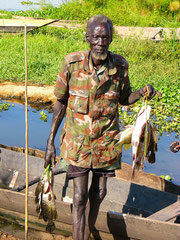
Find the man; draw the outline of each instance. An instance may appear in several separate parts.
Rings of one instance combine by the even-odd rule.
[[[55,153],[54,140],[59,126],[66,113],[66,118],[61,137],[61,145],[60,149],[61,153],[61,164],[65,161],[69,164],[67,172],[70,179],[73,179],[73,238],[80,240],[89,239],[89,235],[93,230],[98,213],[100,205],[106,194],[106,186],[107,178],[115,176],[115,169],[121,168],[121,153],[118,147],[119,119],[118,108],[118,104],[126,105],[133,104],[145,94],[146,87],[142,88],[132,93],[128,77],[128,64],[123,57],[107,51],[112,40],[113,26],[111,20],[103,15],[98,15],[91,18],[88,22],[87,26],[86,39],[90,47],[90,51],[72,53],[66,56],[57,80],[54,92],[57,98],[57,101],[54,110],[50,134],[47,144],[45,163],[45,168],[50,161],[55,161]],[[152,86],[148,84],[148,95],[149,99],[155,96],[156,92]],[[92,180],[90,188],[88,193],[88,175],[90,170],[92,170]],[[88,207],[86,206],[88,201]]]

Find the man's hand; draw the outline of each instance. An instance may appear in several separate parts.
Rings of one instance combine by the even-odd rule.
[[[56,161],[56,150],[53,142],[53,144],[48,143],[46,148],[45,159],[44,168],[45,168],[47,167],[49,163],[54,167],[55,167]]]
[[[146,86],[140,89],[140,92],[141,96],[145,98],[146,92],[147,94],[147,99],[150,100],[157,94],[160,98],[161,97],[161,93],[160,92],[156,92],[153,86],[149,84],[146,85]]]
[[[180,149],[180,141],[176,141],[172,143],[171,142],[170,149],[171,151],[175,153],[179,151]]]

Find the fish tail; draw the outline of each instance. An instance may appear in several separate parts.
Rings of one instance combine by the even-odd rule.
[[[131,177],[131,181],[133,181],[135,173],[135,169],[136,163],[137,162],[133,161],[132,172]]]
[[[155,158],[155,153],[153,152],[152,151],[149,157],[148,162],[152,164],[155,163],[156,159]]]

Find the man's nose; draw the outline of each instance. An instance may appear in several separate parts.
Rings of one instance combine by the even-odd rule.
[[[98,40],[98,44],[100,45],[104,45],[104,39],[100,37]]]

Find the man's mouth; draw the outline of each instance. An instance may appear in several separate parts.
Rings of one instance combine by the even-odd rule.
[[[99,53],[106,53],[106,49],[102,48],[99,48],[94,50],[96,51],[94,52]]]

